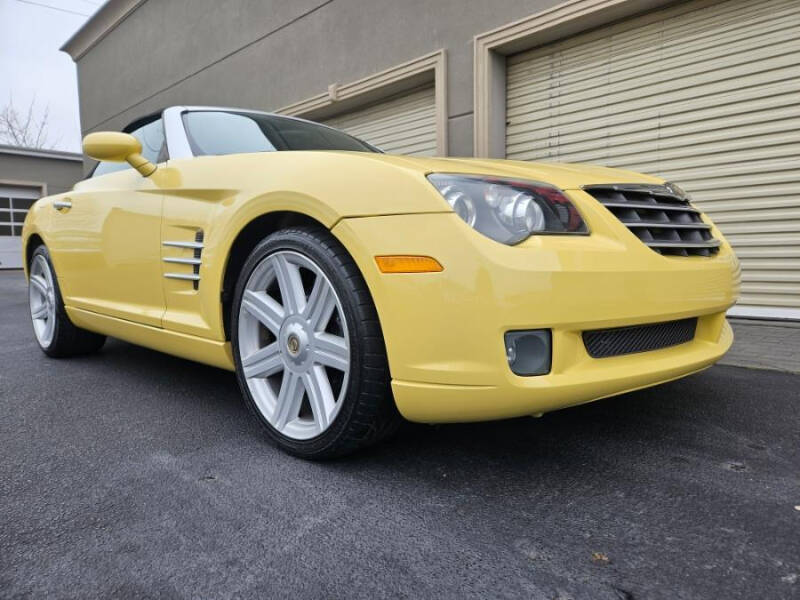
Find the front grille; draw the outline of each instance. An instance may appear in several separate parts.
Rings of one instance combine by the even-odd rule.
[[[655,350],[685,343],[694,339],[697,322],[697,317],[653,324],[587,331],[583,332],[583,341],[589,355],[594,358],[602,358]]]
[[[660,254],[679,256],[710,256],[718,252],[720,244],[710,232],[710,226],[702,221],[699,211],[692,207],[684,196],[666,185],[629,184],[585,185],[584,190],[595,198],[609,210],[645,244]]]

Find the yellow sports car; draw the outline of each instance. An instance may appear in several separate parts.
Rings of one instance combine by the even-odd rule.
[[[36,340],[48,356],[63,357],[99,350],[107,335],[236,372],[246,402],[271,439],[287,451],[308,458],[332,457],[352,451],[389,435],[402,418],[427,423],[483,420],[534,415],[679,378],[712,365],[731,346],[733,336],[724,314],[738,297],[740,264],[722,235],[677,186],[643,174],[592,166],[487,160],[391,156],[346,133],[304,120],[249,110],[206,107],[172,107],[132,123],[124,132],[91,133],[84,140],[84,153],[100,162],[71,192],[39,199],[24,222],[23,239],[31,314]]]

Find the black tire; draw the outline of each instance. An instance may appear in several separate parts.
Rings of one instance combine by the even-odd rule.
[[[251,253],[239,275],[235,291],[232,313],[231,335],[237,378],[247,406],[262,426],[268,438],[278,446],[290,454],[307,459],[328,459],[343,456],[387,438],[396,431],[403,420],[396,408],[391,392],[389,371],[384,340],[377,314],[370,292],[357,266],[347,251],[326,229],[310,227],[297,227],[276,232],[259,243]],[[260,411],[249,390],[242,368],[239,347],[239,314],[245,287],[253,271],[262,260],[278,251],[293,251],[310,259],[320,267],[340,299],[347,325],[350,348],[350,373],[341,408],[327,429],[311,439],[300,440],[287,437],[273,427]]]
[[[93,353],[101,349],[107,337],[75,326],[70,320],[65,309],[56,274],[46,246],[40,245],[33,251],[29,269],[38,257],[42,257],[49,269],[53,284],[55,311],[54,328],[52,337],[48,343],[44,343],[35,335],[38,345],[47,356],[54,358],[63,358]]]

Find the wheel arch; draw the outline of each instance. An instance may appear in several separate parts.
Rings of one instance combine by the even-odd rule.
[[[329,227],[319,220],[305,213],[289,210],[277,210],[259,215],[251,220],[241,228],[228,248],[222,280],[221,299],[222,320],[223,324],[225,339],[229,341],[234,291],[239,274],[247,259],[255,246],[270,234],[288,227],[305,226],[314,226],[330,231]]]
[[[33,253],[38,246],[45,245],[43,238],[37,233],[31,233],[25,241],[25,245],[23,251],[24,260],[23,267],[26,278],[29,276],[29,268]]]

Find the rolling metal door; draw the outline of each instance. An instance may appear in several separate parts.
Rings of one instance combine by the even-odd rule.
[[[694,202],[716,222],[733,246],[743,265],[742,297],[734,312],[745,315],[800,318],[800,3],[796,0],[732,1],[720,2],[689,2],[514,56],[507,59],[507,158],[592,163],[661,175],[690,191]]]
[[[376,146],[388,153],[427,156],[436,155],[436,131],[434,86],[421,89],[354,111],[344,114],[323,122],[327,125],[343,130]]]
[[[0,269],[9,269],[22,268],[22,251],[21,238],[22,226],[30,206],[41,196],[41,188],[37,186],[14,186],[0,185]]]

